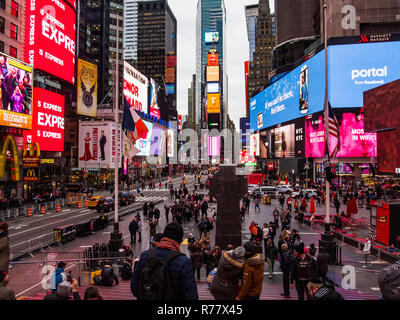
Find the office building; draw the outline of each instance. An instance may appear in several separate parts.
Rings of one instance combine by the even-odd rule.
[[[124,60],[128,61],[131,65],[135,65],[137,60],[137,54],[138,20],[138,4],[137,0],[125,0],[124,3],[124,47],[123,52]]]

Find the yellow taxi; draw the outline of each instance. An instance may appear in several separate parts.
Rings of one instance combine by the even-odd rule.
[[[98,201],[103,197],[101,196],[93,196],[95,197],[91,197],[88,202],[88,208],[95,209],[96,209],[96,208]]]

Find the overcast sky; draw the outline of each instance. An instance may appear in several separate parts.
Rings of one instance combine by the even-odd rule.
[[[239,130],[239,119],[245,116],[245,99],[244,76],[244,62],[249,59],[249,47],[244,8],[245,5],[258,4],[258,0],[225,0],[227,16],[227,52],[224,54],[227,59],[228,88],[229,114],[235,125],[237,130]],[[191,85],[192,75],[196,72],[195,59],[195,29],[197,5],[197,0],[169,0],[168,2],[177,20],[178,25],[177,30],[178,50],[178,98],[177,96],[179,114],[187,115],[188,105],[188,89]],[[271,11],[274,12],[274,0],[270,0]]]

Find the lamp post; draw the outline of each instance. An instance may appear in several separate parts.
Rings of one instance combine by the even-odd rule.
[[[72,175],[73,159],[73,150],[74,148],[78,148],[78,146],[72,146],[71,149],[71,157],[70,162],[71,178],[71,184],[72,182]]]

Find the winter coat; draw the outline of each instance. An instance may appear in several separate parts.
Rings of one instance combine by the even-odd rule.
[[[71,300],[71,297],[64,297],[60,296],[56,293],[53,293],[46,296],[45,296],[43,300],[55,300],[64,301]],[[80,296],[78,292],[73,292],[72,296],[73,298],[73,300],[81,300]]]
[[[290,272],[291,270],[291,266],[293,262],[294,258],[292,252],[291,254],[290,250],[285,250],[287,251],[282,251],[282,253],[280,255],[280,259],[279,259],[281,270],[284,272]]]
[[[200,243],[195,243],[191,246],[190,251],[190,257],[194,268],[199,268],[202,266],[203,262],[203,258],[202,247]]]
[[[171,283],[174,294],[173,296],[178,300],[199,300],[194,271],[191,260],[183,254],[174,259],[169,263],[168,270],[170,275]],[[163,259],[174,251],[179,251],[179,243],[168,238],[163,238],[156,250],[156,256]],[[140,276],[142,270],[149,257],[149,250],[142,252],[139,262],[135,268],[131,284],[131,290],[134,296],[137,296],[137,293]],[[163,244],[167,242],[170,244]]]
[[[5,232],[0,233],[0,270],[9,272],[8,271],[9,263],[9,243],[8,230],[3,231]]]
[[[117,285],[119,284],[119,280],[118,279],[114,273],[113,268],[109,265],[105,265],[102,270],[101,273],[102,286],[112,286],[115,279],[115,284]]]
[[[208,248],[211,242],[211,237],[209,233],[203,233],[201,237],[201,243],[203,248],[206,249]]]
[[[3,283],[0,283],[0,300],[16,300],[15,295],[13,291],[5,287]]]
[[[266,248],[266,250],[265,254],[266,258],[268,258],[272,260],[276,260],[278,257],[278,251],[276,247],[274,246],[270,247],[269,244]]]
[[[264,276],[264,265],[265,259],[264,255],[260,254],[255,254],[250,258],[246,260],[244,264],[243,275],[243,282],[239,292],[237,296],[241,301],[246,297],[255,297],[261,294]]]
[[[299,256],[295,258],[295,259],[292,265],[291,270],[290,283],[294,284],[294,280],[296,280],[296,282],[300,280],[305,281],[309,280],[315,275],[316,267],[316,263],[315,259],[309,257],[309,256],[305,255],[305,257],[303,258]],[[306,275],[302,274],[300,266],[303,263],[307,263],[307,267],[308,271]]]
[[[243,263],[233,259],[230,255],[229,252],[225,252],[222,256],[219,265],[218,263],[217,271],[212,281],[210,288],[211,293],[216,300],[234,300],[239,290],[239,281],[242,277],[243,267]]]
[[[213,267],[211,268],[216,268],[218,265],[220,261],[221,257],[221,251],[222,251],[220,247],[219,246],[215,246],[212,250],[210,254],[207,255],[207,259],[206,263],[207,265]],[[216,250],[219,250],[219,254],[215,255],[214,254]]]
[[[67,281],[67,277],[65,274],[63,269],[61,268],[57,268],[54,272],[50,280],[50,288],[53,293],[55,293],[59,284],[62,282]]]
[[[320,272],[326,272],[328,271],[328,267],[330,260],[330,255],[327,253],[326,252],[322,252],[321,254],[320,252],[317,258],[317,270]]]
[[[129,232],[133,234],[137,232],[138,228],[138,224],[137,221],[131,221],[129,225]]]

